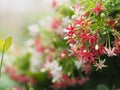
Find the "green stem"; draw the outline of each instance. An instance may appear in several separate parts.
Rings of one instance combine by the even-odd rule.
[[[101,17],[100,24],[100,30],[101,32],[102,23],[103,21]]]
[[[108,32],[108,39],[109,49],[111,47],[110,42],[110,36]]]
[[[1,73],[3,61],[4,53],[5,44],[4,43],[3,47],[1,60],[0,69],[0,76],[1,78]]]

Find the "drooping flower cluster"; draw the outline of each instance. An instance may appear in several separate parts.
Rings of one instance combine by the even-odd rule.
[[[96,6],[94,1],[93,0],[94,4],[93,7],[90,8],[86,6],[81,2],[81,3],[74,6],[73,6],[72,10],[75,12],[73,16],[70,20],[71,21],[69,25],[64,29],[65,35],[64,39],[67,39],[67,44],[69,44],[71,48],[70,53],[70,55],[74,55],[77,58],[83,62],[96,64],[94,66],[98,67],[96,68],[98,69],[102,69],[102,67],[107,67],[104,65],[105,61],[104,59],[102,62],[101,57],[101,56],[106,55],[110,57],[112,57],[120,54],[119,50],[120,50],[119,44],[119,40],[120,36],[118,31],[117,24],[119,22],[118,18],[119,18],[117,15],[115,19],[114,19],[109,15],[110,13],[107,7],[103,6],[103,2],[105,1],[96,2]],[[79,13],[82,12],[84,13]],[[110,39],[113,38],[115,39]],[[77,13],[76,11],[77,9]]]

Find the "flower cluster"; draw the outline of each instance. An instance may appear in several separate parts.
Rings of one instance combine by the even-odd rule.
[[[13,79],[27,86],[31,82],[31,86],[27,88],[34,88],[34,90],[52,90],[56,89],[61,90],[63,89],[68,90],[72,87],[73,89],[75,86],[75,90],[81,89],[84,90],[88,90],[94,88],[95,90],[99,90],[101,89],[96,89],[100,81],[101,84],[102,79],[99,81],[98,77],[104,78],[103,81],[111,80],[111,76],[119,77],[119,67],[116,71],[116,66],[112,64],[119,62],[119,61],[115,58],[119,57],[120,51],[120,38],[119,27],[120,17],[119,12],[117,12],[118,9],[111,9],[112,7],[117,8],[114,6],[120,5],[115,2],[111,2],[108,0],[97,0],[97,2],[94,0],[71,0],[69,4],[65,4],[63,5],[58,3],[57,0],[53,0],[52,7],[56,10],[57,14],[55,12],[53,17],[49,16],[40,20],[38,23],[30,25],[28,28],[29,40],[24,44],[24,48],[18,48],[12,52],[16,59],[13,65],[11,65],[12,68],[7,68],[6,71],[10,76]],[[116,59],[116,62],[110,64],[113,68],[104,73],[94,70],[94,67],[98,68],[96,70],[100,70],[104,67],[109,67],[108,59],[112,59],[112,57]],[[113,79],[113,84],[107,84],[104,81],[103,84],[108,85],[111,89],[111,85],[117,84]],[[98,81],[96,84],[96,77]],[[113,72],[115,68],[115,73]],[[109,71],[109,76],[108,74]]]
[[[120,54],[119,49],[120,51],[119,41],[120,35],[117,27],[119,26],[118,22],[120,21],[118,15],[114,18],[111,16],[110,15],[109,9],[110,8],[106,7],[108,3],[105,3],[105,5],[103,5],[104,1],[96,2],[92,1],[94,3],[92,7],[90,8],[83,5],[82,0],[78,6],[78,4],[74,5],[72,9],[75,13],[71,19],[69,20],[71,21],[69,25],[64,29],[65,35],[64,39],[67,39],[67,44],[69,44],[71,48],[70,53],[74,56],[83,62],[89,63],[93,63],[97,68],[98,69],[102,69],[102,67],[106,67],[106,65],[104,65],[105,61],[106,60],[101,60],[101,57],[105,55],[106,55],[109,57],[111,57],[116,56]],[[96,6],[95,4],[96,3]],[[83,13],[80,13],[81,12]]]

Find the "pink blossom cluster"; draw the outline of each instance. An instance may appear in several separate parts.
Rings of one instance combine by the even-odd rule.
[[[16,70],[14,68],[8,67],[7,66],[6,71],[12,79],[18,82],[23,84],[24,83],[28,83],[35,84],[35,82],[36,82],[34,78],[30,77],[27,76],[22,74],[18,74]]]
[[[85,8],[87,7],[83,7],[83,5],[78,4],[73,7],[73,10],[75,13],[72,18],[71,20],[70,18],[70,24],[64,29],[65,35],[64,39],[68,40],[67,41],[67,44],[69,44],[71,49],[70,50],[70,55],[72,55],[76,57],[78,59],[84,61],[82,62],[90,63],[94,64],[95,67],[97,67],[97,69],[102,69],[102,67],[108,67],[105,65],[104,64],[106,60],[101,60],[101,56],[106,55],[110,57],[116,56],[120,54],[120,35],[116,28],[115,28],[119,20],[119,18],[114,19],[111,17],[107,17],[107,14],[105,17],[104,11],[108,11],[107,10],[103,5],[102,7],[102,2],[99,3],[96,3],[96,6],[90,9],[90,11],[85,11]],[[102,36],[105,36],[104,40],[102,42]],[[105,29],[107,28],[109,29],[105,31],[102,30]],[[98,18],[100,19],[101,22],[99,22]],[[98,23],[98,26],[96,26],[96,23]],[[114,38],[114,40],[111,40],[111,38]],[[79,12],[83,12],[82,14]],[[76,11],[77,9],[77,13]]]

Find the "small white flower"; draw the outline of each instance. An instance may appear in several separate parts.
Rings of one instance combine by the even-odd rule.
[[[62,67],[58,67],[56,68],[50,72],[53,78],[52,82],[54,83],[55,82],[59,82],[62,77]]]
[[[75,60],[75,64],[78,70],[79,69],[84,65],[82,64],[85,63],[81,60],[77,60],[76,62]]]
[[[114,46],[111,50],[111,48],[106,48],[105,46],[105,52],[109,57],[112,56],[110,57],[115,56],[117,55],[114,53],[115,48]]]
[[[29,25],[28,29],[31,36],[36,36],[38,34],[39,30],[37,25],[35,24],[34,24],[30,26]]]
[[[108,66],[104,65],[105,61],[105,58],[102,62],[102,60],[98,62],[100,63],[96,63],[94,66],[98,68],[96,70],[100,69],[100,71],[103,67],[107,67]]]
[[[98,50],[99,48],[98,44],[95,45],[95,50]]]
[[[58,62],[54,60],[55,61],[49,62],[50,61],[46,62],[46,63],[42,69],[41,70],[42,72],[49,71],[52,76],[52,82],[54,83],[55,82],[59,82],[61,80],[62,76],[62,68],[63,67],[59,66]]]

